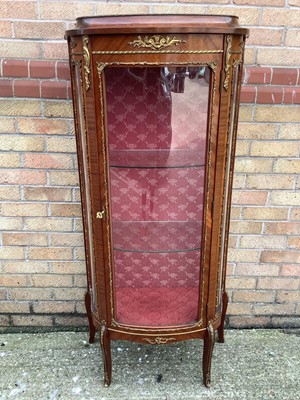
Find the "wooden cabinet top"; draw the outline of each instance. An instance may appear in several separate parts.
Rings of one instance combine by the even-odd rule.
[[[74,29],[66,31],[66,36],[98,34],[119,34],[126,33],[130,34],[139,33],[206,33],[233,34],[237,34],[248,35],[249,31],[239,25],[238,17],[226,15],[126,15],[122,16],[99,16],[83,17],[77,18]]]

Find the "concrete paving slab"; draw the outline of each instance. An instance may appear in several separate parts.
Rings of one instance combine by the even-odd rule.
[[[263,399],[278,399],[293,400],[300,399],[300,336],[298,331],[285,332],[274,330],[227,330],[224,344],[215,343],[212,367],[212,386],[209,390],[203,386],[201,365],[203,341],[191,341],[159,346],[143,345],[124,341],[112,342],[113,372],[113,384],[108,388],[102,387],[102,362],[99,343],[88,345],[86,332],[65,332],[30,334],[0,334],[0,400],[12,399],[49,400],[67,400],[71,399],[104,400],[112,399],[121,400],[187,400],[210,399],[218,400],[233,399],[242,400]]]

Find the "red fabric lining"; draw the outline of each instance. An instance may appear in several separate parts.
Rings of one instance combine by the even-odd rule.
[[[199,319],[199,300],[198,302],[199,291],[199,287],[185,288],[180,287],[172,288],[116,288],[116,300],[117,322],[132,325],[155,326],[182,325],[194,323]]]

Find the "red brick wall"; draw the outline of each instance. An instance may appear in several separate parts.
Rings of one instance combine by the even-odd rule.
[[[246,327],[257,326],[268,327],[297,326],[299,310],[300,230],[299,160],[300,82],[300,0],[246,0],[166,1],[162,4],[158,1],[87,1],[15,0],[0,2],[0,42],[1,47],[0,80],[0,214],[1,218],[0,279],[0,326],[11,329],[22,326],[72,326],[86,324],[82,299],[86,285],[80,204],[66,43],[63,38],[65,29],[72,26],[76,17],[89,14],[176,13],[234,14],[239,16],[241,24],[249,27],[251,32],[247,45],[237,150],[233,199],[227,285],[231,301],[228,313],[230,326]]]

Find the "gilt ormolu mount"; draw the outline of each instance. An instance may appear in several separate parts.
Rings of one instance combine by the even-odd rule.
[[[111,382],[111,340],[131,340],[152,345],[169,344],[188,339],[204,339],[203,364],[204,385],[210,386],[211,359],[216,330],[220,342],[224,342],[224,322],[228,299],[225,289],[227,243],[239,98],[245,37],[249,31],[240,27],[236,16],[157,16],[79,17],[75,29],[67,31],[69,46],[85,240],[88,286],[85,300],[90,330],[90,342],[94,341],[95,331],[99,329],[104,365],[104,382],[107,387]]]

